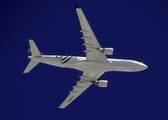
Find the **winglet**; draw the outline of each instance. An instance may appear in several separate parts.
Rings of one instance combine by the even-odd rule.
[[[80,8],[76,5],[75,6],[76,8]]]

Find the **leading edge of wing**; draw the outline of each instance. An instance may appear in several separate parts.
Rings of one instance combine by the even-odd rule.
[[[81,8],[79,8],[76,4],[76,9],[80,24],[81,28],[81,31],[79,31],[83,33],[83,35],[82,39],[84,39],[85,44],[82,45],[85,45],[86,49],[84,52],[86,52],[86,59],[89,60],[103,61],[107,61],[107,58],[105,54],[99,51],[99,50],[101,47],[93,31],[92,32],[92,27],[91,29],[90,25],[87,20]]]
[[[88,71],[84,71],[82,76],[79,77],[81,78],[78,82],[77,80],[77,85],[72,87],[75,88],[71,91],[70,92],[70,93],[66,99],[64,101],[59,107],[59,108],[63,109],[67,106],[73,101],[80,95],[90,86],[91,86],[93,82],[91,81],[95,81],[105,72],[101,71],[94,72]]]
[[[78,81],[77,85],[72,87],[75,88],[71,91],[70,92],[70,93],[66,99],[64,101],[59,107],[59,108],[63,109],[67,106],[73,101],[81,94],[93,83],[89,81],[85,81],[81,80],[79,81]]]

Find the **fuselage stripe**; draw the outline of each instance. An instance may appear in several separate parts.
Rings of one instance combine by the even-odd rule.
[[[65,56],[65,57],[60,60],[62,61],[68,57],[69,56]]]
[[[73,57],[71,55],[66,61],[62,62],[62,64],[66,63],[68,61]]]
[[[56,56],[56,58],[62,58],[62,56]]]

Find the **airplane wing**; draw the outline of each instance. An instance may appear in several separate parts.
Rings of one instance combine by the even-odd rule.
[[[76,9],[80,23],[81,27],[82,30],[80,32],[84,33],[83,34],[82,40],[83,38],[85,42],[85,44],[82,44],[86,46],[86,50],[83,52],[86,52],[86,59],[89,60],[103,61],[107,61],[107,59],[106,55],[98,50],[100,47],[101,49],[101,47],[90,26],[82,10],[82,9],[77,6],[76,5]]]
[[[63,109],[67,106],[81,94],[94,82],[91,81],[95,81],[105,72],[101,71],[92,72],[90,71],[84,71],[82,76],[79,77],[81,78],[78,82],[77,80],[77,85],[72,87],[75,88],[71,91],[70,92],[69,96],[65,99],[63,103],[58,107]]]

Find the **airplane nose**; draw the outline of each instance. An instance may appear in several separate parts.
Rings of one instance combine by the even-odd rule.
[[[148,66],[142,63],[141,64],[141,69],[144,70],[148,68]]]
[[[136,71],[140,71],[144,70],[148,68],[148,66],[141,62],[134,61],[134,62],[136,65],[137,66],[133,69]]]
[[[144,64],[145,65],[143,65],[146,70],[148,68],[148,66]]]
[[[142,71],[148,68],[148,66],[141,62],[135,61],[130,61],[133,63],[131,63],[134,70],[135,71]]]

